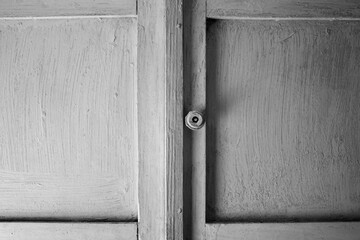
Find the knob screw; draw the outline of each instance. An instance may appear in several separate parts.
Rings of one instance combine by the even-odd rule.
[[[185,124],[189,129],[193,130],[197,130],[201,128],[204,124],[205,123],[203,115],[200,112],[196,111],[191,111],[186,115],[185,120]]]

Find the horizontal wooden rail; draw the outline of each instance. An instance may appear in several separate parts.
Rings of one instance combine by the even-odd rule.
[[[257,240],[261,239],[272,240],[322,240],[326,239],[337,240],[358,240],[360,236],[360,222],[313,222],[309,223],[274,223],[232,224],[208,224],[206,229],[207,235],[207,240]]]
[[[57,1],[55,0],[40,0],[42,1],[34,0],[19,1],[7,0],[2,0],[0,3],[0,17],[37,17],[60,16],[108,15],[136,15],[136,0],[66,0]]]
[[[0,239],[15,240],[50,240],[48,239],[57,240],[77,240],[81,239],[92,240],[137,240],[137,223],[115,223],[117,224],[109,223],[54,223],[36,222],[32,223],[28,222],[0,222]]]
[[[214,18],[224,18],[253,17],[257,17],[261,18],[265,17],[280,18],[293,18],[291,17],[300,18],[360,18],[360,2],[357,0],[342,1],[344,0],[265,0],[229,0],[225,1],[215,0],[208,0],[207,5],[207,17]]]

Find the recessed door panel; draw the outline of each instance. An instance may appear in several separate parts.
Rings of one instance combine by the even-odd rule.
[[[207,32],[207,168],[207,221],[216,221],[258,222],[267,221],[318,221],[351,220],[360,219],[360,43],[360,24],[356,21],[301,21],[209,20]]]
[[[0,25],[0,191],[0,214],[2,219],[46,219],[135,220],[137,216],[137,135],[136,104],[136,70],[137,18],[100,17],[98,18],[84,17],[80,18],[39,19],[27,20],[23,19],[1,20]]]

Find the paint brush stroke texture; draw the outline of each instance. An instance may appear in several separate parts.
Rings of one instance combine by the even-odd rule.
[[[309,221],[349,220],[360,219],[360,70],[360,27],[358,22],[337,21],[333,22],[325,21],[218,21],[209,22],[207,53],[207,95],[212,96],[207,99],[208,116],[207,127],[207,201],[208,221],[286,221],[290,220]]]
[[[74,18],[69,20],[65,19],[29,20],[1,20],[0,25],[0,197],[0,210],[2,218],[106,219],[125,220],[135,220],[137,216],[137,151],[136,100],[136,64],[137,24],[136,18]]]

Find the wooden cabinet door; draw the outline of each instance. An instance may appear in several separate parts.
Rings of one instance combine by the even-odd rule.
[[[0,239],[136,239],[138,211],[138,186],[137,181],[138,167],[136,95],[137,89],[137,31],[136,2],[131,0],[117,1],[43,1],[17,2],[4,0],[0,2],[0,86],[0,125],[1,131],[0,146],[0,216],[4,222],[0,224]],[[101,221],[116,222],[116,224],[100,224]],[[75,221],[80,223],[69,223]]]
[[[172,216],[172,209],[181,209],[181,197],[174,198],[172,203],[165,199],[172,194],[171,188],[166,190],[166,176],[177,176],[169,173],[177,166],[167,167],[169,156],[165,150],[167,128],[175,128],[165,121],[169,111],[182,109],[182,93],[178,99],[163,101],[175,88],[182,89],[182,68],[175,65],[182,60],[181,1],[103,0],[64,1],[42,0],[21,1],[1,0],[0,5],[0,232],[0,239],[29,240],[53,239],[60,240],[102,240],[168,239],[172,231],[172,225],[181,230],[181,214]],[[177,131],[173,138],[182,140],[182,111],[177,111],[174,116],[179,120],[176,127]],[[175,48],[169,45],[172,41],[176,41]],[[174,84],[174,88],[168,88],[168,84]],[[175,106],[170,110],[166,104]]]
[[[206,112],[206,126],[197,132],[185,131],[185,187],[185,202],[193,207],[185,214],[191,221],[185,228],[188,239],[222,240],[229,239],[259,240],[264,239],[360,239],[360,46],[360,5],[358,1],[293,1],[287,0],[255,1],[230,1],[209,0],[185,3],[185,49],[185,89],[185,107],[187,111],[195,109]]]

